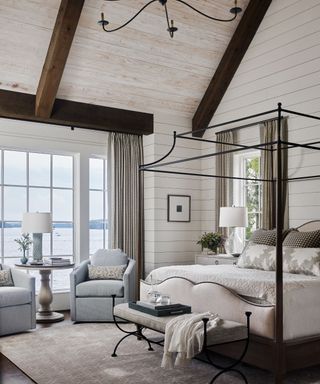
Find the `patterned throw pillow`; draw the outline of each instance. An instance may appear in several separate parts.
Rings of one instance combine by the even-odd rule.
[[[96,266],[88,265],[88,276],[90,280],[122,280],[124,272],[125,272],[127,265],[109,266]]]
[[[320,248],[305,248],[297,247],[299,248],[287,247],[283,247],[283,270],[284,272],[305,274],[308,275],[320,276]]]
[[[271,246],[275,246],[276,244],[276,240],[277,234],[275,229],[271,230],[259,229],[255,231],[254,231],[250,239],[250,242],[257,244],[261,244]]]
[[[294,230],[289,233],[286,237],[283,243],[283,246],[299,248],[320,248],[320,230],[308,232],[300,232],[296,230]]]
[[[275,270],[275,247],[263,244],[249,243],[244,250],[240,256],[238,261],[237,266],[241,268],[258,269],[270,271]]]
[[[14,286],[13,281],[12,279],[10,270],[5,270],[1,269],[0,272],[0,286]]]

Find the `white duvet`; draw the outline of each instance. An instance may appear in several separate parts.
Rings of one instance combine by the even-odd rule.
[[[234,265],[179,265],[177,266],[171,266],[161,267],[154,270],[149,274],[146,280],[150,282],[162,281],[170,277],[178,276],[186,278],[196,283],[207,281],[218,283],[236,292],[240,295],[262,299],[274,305],[276,300],[275,279],[275,272],[240,268]],[[310,288],[320,292],[320,278],[316,277],[299,274],[284,273],[284,288],[283,286],[284,295],[289,292],[303,288]]]

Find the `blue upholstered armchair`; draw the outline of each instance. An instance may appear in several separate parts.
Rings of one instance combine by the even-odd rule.
[[[127,302],[134,299],[135,295],[135,261],[127,257],[127,255],[118,249],[106,250],[108,249],[100,249],[88,260],[82,262],[70,275],[70,302],[71,320],[78,322],[100,322],[113,321],[112,312],[112,295],[116,295],[115,304]],[[118,279],[101,279],[101,277],[97,279],[89,279],[88,270],[91,266],[101,266],[105,267],[124,266],[125,270],[122,278]]]
[[[0,286],[0,336],[21,332],[31,329],[36,328],[36,315],[35,292],[35,278],[19,270],[2,265],[2,270],[10,270],[14,286]]]

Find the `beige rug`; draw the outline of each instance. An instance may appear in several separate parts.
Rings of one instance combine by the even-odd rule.
[[[216,372],[214,368],[198,361],[193,361],[191,367],[181,369],[165,370],[160,367],[162,348],[157,347],[155,352],[147,352],[147,344],[142,341],[138,342],[134,337],[130,337],[121,344],[118,351],[118,357],[114,358],[110,356],[116,342],[124,335],[112,324],[77,324],[41,329],[17,335],[0,338],[0,349],[2,353],[39,384],[149,384],[153,383],[170,384],[190,383],[201,384],[207,384]],[[320,383],[320,366],[309,370],[298,371],[288,377],[285,382],[289,384],[311,384]],[[272,374],[245,365],[240,369],[246,374],[250,384],[273,384]],[[221,376],[216,384],[222,384],[226,383],[235,384],[243,382],[235,375],[230,374]]]

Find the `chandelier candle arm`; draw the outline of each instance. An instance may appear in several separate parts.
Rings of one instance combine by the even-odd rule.
[[[104,27],[109,24],[109,21],[105,20],[104,18],[104,14],[102,11],[101,16],[101,20],[98,21],[98,24],[102,25],[103,30],[106,32],[114,32],[119,30],[123,28],[133,21],[141,12],[151,4],[159,0],[151,0],[140,9],[135,15],[122,25],[116,28],[112,29],[109,30]],[[104,0],[107,1],[120,1],[118,0]]]
[[[102,27],[105,32],[114,32],[119,30],[123,28],[133,21],[143,10],[153,3],[157,1],[163,6],[164,6],[167,23],[167,30],[171,38],[173,38],[176,31],[178,31],[178,28],[174,26],[174,22],[172,19],[170,20],[168,12],[167,4],[168,0],[152,0],[147,3],[132,17],[128,21],[116,28],[112,29],[105,28],[109,25],[109,21],[104,18],[104,12],[101,13],[101,18],[98,22]],[[209,15],[199,10],[185,1],[183,0],[172,0],[184,5],[188,7],[192,10],[201,15],[209,19],[214,21],[225,22],[230,22],[236,19],[237,15],[243,10],[237,6],[237,0],[234,3],[234,7],[229,10],[234,15],[232,18],[226,19],[217,18]],[[107,1],[121,1],[119,0],[104,0]]]
[[[171,24],[170,26],[168,11],[166,3],[164,3],[164,5],[166,17],[168,27],[167,31],[168,31],[171,38],[175,37],[174,36],[174,32],[175,32],[179,29],[175,27],[174,26],[174,22],[175,21],[171,20]]]
[[[242,11],[242,9],[241,8],[237,6],[237,0],[235,0],[235,5],[234,7],[230,9],[230,13],[234,14],[235,15],[231,18],[227,19],[222,19],[213,17],[202,12],[193,6],[187,3],[186,1],[182,0],[174,0],[185,5],[194,11],[203,16],[209,19],[214,21],[225,22],[230,22],[234,20],[238,16],[236,15]]]

